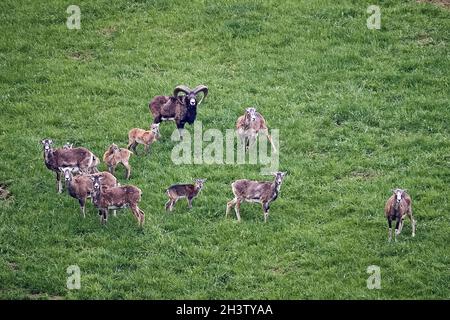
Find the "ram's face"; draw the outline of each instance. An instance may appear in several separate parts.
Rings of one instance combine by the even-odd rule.
[[[186,98],[188,102],[189,107],[195,107],[197,106],[197,102],[196,97],[194,94],[189,94]]]
[[[49,151],[51,148],[52,143],[53,145],[53,141],[50,139],[45,139],[40,142],[44,145],[43,146],[45,151]]]

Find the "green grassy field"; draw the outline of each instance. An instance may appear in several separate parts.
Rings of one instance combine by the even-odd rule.
[[[450,186],[449,67],[450,13],[449,7],[406,1],[193,1],[145,0],[125,1],[29,1],[0,1],[0,182],[6,183],[13,197],[0,201],[0,298],[41,299],[362,299],[450,299]],[[154,145],[151,157],[132,157],[132,183],[143,190],[142,208],[146,213],[146,224],[141,231],[128,209],[109,219],[107,227],[102,227],[92,204],[88,203],[86,220],[80,217],[77,201],[66,194],[56,194],[54,174],[45,168],[40,140],[51,137],[59,147],[67,141],[87,147],[100,157],[112,141],[126,147],[128,130],[134,127],[147,128],[152,120],[147,105],[152,96],[171,93],[177,84],[207,84],[211,92],[197,112],[204,128],[230,129],[247,106],[255,105],[273,129],[280,129],[280,170],[288,172],[278,199],[272,204],[270,220],[265,225],[260,205],[243,204],[241,224],[224,217],[226,202],[232,198],[230,183],[238,178],[271,179],[260,175],[260,165],[173,165],[170,155],[175,143],[169,139],[175,125],[169,122],[161,124],[163,139]],[[407,221],[398,242],[388,244],[384,204],[395,186],[408,189],[413,199],[413,211],[418,223],[416,238],[411,238],[411,224]],[[174,182],[187,182],[199,177],[209,179],[190,211],[182,200],[171,215],[164,211],[165,189]],[[68,30],[66,8],[73,3],[81,8],[81,30]],[[81,290],[67,290],[67,266],[78,265],[81,270]],[[366,285],[368,265],[381,267],[381,290],[369,290]],[[381,30],[369,30],[366,25],[370,3],[381,7]],[[117,176],[124,185],[124,171],[121,167]]]

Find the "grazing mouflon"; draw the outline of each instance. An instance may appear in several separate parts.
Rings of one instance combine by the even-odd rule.
[[[281,172],[274,173],[275,178],[273,182],[268,181],[262,182],[244,179],[235,181],[231,185],[235,198],[227,203],[226,216],[228,216],[230,209],[234,206],[238,221],[240,221],[240,206],[243,201],[261,203],[264,214],[264,221],[266,222],[269,215],[270,204],[277,199],[280,189],[282,183],[286,173]]]
[[[389,230],[388,231],[388,239],[390,243],[392,236],[392,221],[396,219],[395,234],[395,241],[397,241],[397,236],[401,233],[406,215],[411,220],[412,228],[412,236],[415,237],[416,221],[413,217],[412,212],[412,201],[406,190],[398,189],[392,190],[393,194],[391,196],[387,201],[385,207],[385,215],[388,221]]]
[[[178,200],[182,198],[186,198],[188,202],[188,208],[192,208],[192,201],[198,194],[201,190],[206,179],[195,179],[195,184],[176,184],[169,187],[166,191],[166,193],[169,197],[169,201],[165,205],[165,209],[172,211],[174,206]]]
[[[61,172],[59,168],[64,167],[72,167],[76,169],[75,171],[79,171],[85,173],[93,173],[98,172],[97,167],[99,163],[99,160],[92,152],[85,148],[80,147],[76,148],[66,149],[61,148],[55,149],[52,148],[53,141],[50,139],[45,139],[41,141],[43,145],[45,166],[56,173],[57,192],[62,193]]]
[[[191,90],[190,88],[184,85],[180,85],[175,88],[172,96],[156,96],[150,101],[149,106],[150,111],[153,115],[154,121],[153,123],[158,124],[162,121],[170,120],[174,120],[179,131],[181,140],[183,137],[183,130],[186,123],[193,124],[196,118],[197,107],[208,94],[208,89],[205,85],[200,85]],[[199,93],[203,93],[201,100],[197,102],[197,96]],[[184,95],[179,96],[180,93],[184,93]]]
[[[115,144],[111,144],[105,152],[103,156],[103,160],[108,167],[108,171],[114,175],[116,166],[121,163],[126,169],[125,178],[129,180],[131,172],[131,167],[129,163],[129,157],[134,153],[127,149],[120,148]]]
[[[93,189],[92,198],[94,206],[98,208],[101,222],[102,224],[106,224],[109,210],[114,210],[119,209],[130,208],[133,214],[137,219],[139,226],[143,226],[145,218],[145,214],[138,206],[138,204],[141,200],[142,191],[135,186],[129,185],[107,188],[102,187],[102,177],[94,174],[91,178],[93,185]]]

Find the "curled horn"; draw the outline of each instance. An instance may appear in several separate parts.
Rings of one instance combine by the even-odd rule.
[[[199,102],[198,103],[199,106],[200,104],[205,97],[207,96],[208,92],[208,88],[204,85],[200,85],[196,87],[192,92],[196,95],[201,92],[203,92],[203,96]]]
[[[173,96],[178,97],[178,95],[180,92],[184,92],[187,95],[191,92],[190,88],[184,85],[178,85],[174,90]]]

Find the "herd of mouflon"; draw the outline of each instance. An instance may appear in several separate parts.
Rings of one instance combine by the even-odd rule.
[[[116,166],[120,164],[125,168],[125,179],[129,180],[131,173],[131,167],[129,161],[131,154],[138,154],[137,149],[138,144],[144,145],[145,152],[149,154],[151,144],[160,139],[159,126],[162,121],[174,121],[182,140],[185,123],[193,124],[196,118],[197,107],[208,94],[208,88],[204,84],[192,89],[184,85],[180,85],[175,88],[172,96],[156,96],[149,102],[149,108],[154,120],[149,130],[134,128],[129,131],[127,148],[121,148],[113,143],[108,147],[103,156],[103,160],[108,168],[108,172],[99,172],[97,168],[101,160],[85,147],[75,147],[67,142],[62,148],[53,148],[53,142],[50,138],[42,140],[45,164],[48,169],[55,172],[58,193],[62,193],[63,185],[60,177],[64,177],[65,186],[70,196],[78,200],[82,216],[85,217],[85,207],[88,197],[98,210],[101,223],[106,224],[110,210],[116,215],[116,209],[130,208],[140,227],[144,225],[145,215],[138,205],[141,200],[142,192],[138,187],[131,185],[120,185],[114,175]],[[244,179],[234,181],[230,186],[235,197],[226,205],[226,218],[233,206],[238,221],[240,221],[240,206],[242,202],[256,202],[261,204],[264,215],[264,223],[268,220],[270,206],[273,201],[277,199],[286,172],[275,172],[273,181],[255,181]],[[389,227],[388,240],[392,240],[392,221],[396,221],[395,226],[395,241],[401,232],[406,216],[411,220],[413,237],[415,236],[416,222],[413,217],[411,199],[406,190],[394,189],[385,206],[385,214]],[[260,131],[267,136],[275,153],[276,149],[269,134],[265,119],[254,107],[246,109],[244,114],[236,120],[236,132],[244,148],[248,148],[254,144]],[[189,208],[193,207],[192,202],[202,189],[206,179],[195,179],[193,184],[173,184],[165,190],[169,199],[165,205],[165,209],[171,211],[178,200],[185,197]],[[197,96],[202,93],[200,101]]]

